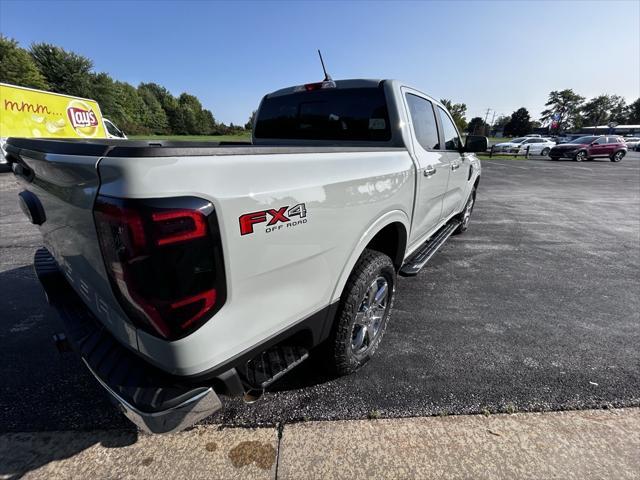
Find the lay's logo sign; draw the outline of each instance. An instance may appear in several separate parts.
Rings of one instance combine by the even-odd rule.
[[[96,135],[99,123],[97,116],[90,106],[85,102],[78,100],[72,100],[67,107],[67,115],[71,125],[78,134],[84,137],[92,137]]]
[[[98,125],[96,117],[93,111],[89,110],[85,110],[78,108],[68,108],[67,113],[72,125],[75,127],[83,127],[94,126]]]

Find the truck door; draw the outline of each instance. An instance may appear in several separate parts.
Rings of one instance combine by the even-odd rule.
[[[448,163],[449,173],[447,189],[443,199],[442,218],[445,218],[462,208],[462,203],[465,199],[469,175],[470,162],[461,152],[462,143],[456,127],[450,116],[445,110],[438,106],[437,109],[440,121],[444,150]]]
[[[449,161],[445,153],[441,151],[440,140],[433,104],[426,98],[415,92],[403,89],[403,94],[407,110],[410,118],[413,141],[413,151],[418,165],[417,176],[416,197],[411,232],[409,240],[410,245],[436,228],[441,218],[443,198],[447,188],[449,173]]]

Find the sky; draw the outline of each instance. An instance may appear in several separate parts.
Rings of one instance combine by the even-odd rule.
[[[121,1],[30,1],[0,0],[0,32],[26,47],[35,41],[52,43],[93,59],[95,70],[109,73],[113,78],[135,84],[152,81],[166,86],[175,96],[184,91],[195,94],[220,122],[244,124],[265,93],[287,86],[322,80],[323,75],[316,51],[320,47],[332,78],[396,78],[438,99],[446,98],[467,104],[467,119],[477,116],[509,114],[523,106],[537,119],[551,90],[570,88],[588,98],[604,93],[622,95],[629,103],[640,96],[640,1],[511,1],[388,2],[352,1],[297,2]]]

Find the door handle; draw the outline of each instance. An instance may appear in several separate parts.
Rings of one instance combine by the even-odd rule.
[[[451,166],[451,170],[456,170],[460,167],[460,163],[453,163]]]
[[[423,175],[426,177],[430,177],[436,174],[437,171],[436,168],[431,165],[430,165],[423,170]]]

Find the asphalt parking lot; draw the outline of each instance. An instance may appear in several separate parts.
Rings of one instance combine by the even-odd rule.
[[[365,368],[351,376],[336,379],[325,374],[319,359],[312,358],[274,387],[257,404],[247,405],[238,399],[225,400],[225,410],[207,419],[206,423],[251,426],[306,420],[417,416],[506,411],[529,411],[640,406],[640,200],[640,153],[630,153],[619,165],[605,161],[495,160],[483,161],[483,174],[470,230],[452,239],[417,278],[400,279],[394,314],[378,354]],[[111,405],[105,395],[74,354],[58,355],[50,336],[62,330],[56,315],[49,310],[31,268],[33,253],[40,244],[40,236],[19,211],[14,197],[19,189],[11,174],[1,173],[0,178],[0,289],[2,300],[0,331],[3,363],[0,373],[0,432],[59,430],[133,429]]]

